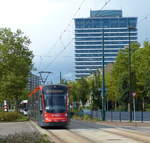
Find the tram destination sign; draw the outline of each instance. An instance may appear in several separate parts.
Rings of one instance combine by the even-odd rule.
[[[59,93],[64,93],[64,90],[56,89],[48,89],[44,92],[46,92],[46,94]]]

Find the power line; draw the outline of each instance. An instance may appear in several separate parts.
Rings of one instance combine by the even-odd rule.
[[[50,64],[54,63],[54,62],[57,58],[57,57],[61,55],[66,48],[67,50],[67,48],[71,43],[73,40],[72,38],[68,43],[67,46],[64,46],[64,43],[62,41],[62,35],[59,37],[59,41],[60,39],[62,46],[63,44],[64,49],[57,54],[55,58],[54,56],[54,58],[51,62]],[[80,3],[79,7],[73,16],[74,18],[80,10],[85,1],[86,0],[84,0]],[[106,2],[105,3],[102,7],[101,10],[107,6],[110,2],[112,0],[109,0]],[[67,31],[67,27],[63,32],[62,34],[65,33]],[[70,26],[70,22],[69,24],[66,26]],[[72,18],[71,21],[72,23]]]
[[[104,9],[110,2],[112,0],[109,0],[105,2],[105,3],[100,10]]]
[[[56,47],[57,44],[59,44],[57,43],[61,41],[61,45],[62,44],[64,48],[53,58],[55,59],[51,59],[53,60],[49,63],[52,64],[57,58],[57,57],[61,55],[66,48],[70,45],[73,40],[72,38],[65,47],[64,43],[62,42],[62,38],[64,34],[65,33],[66,33],[71,24],[72,20],[74,18],[80,10],[85,1],[86,0],[82,0],[82,1],[79,6],[78,8],[73,15],[73,17],[67,25],[66,27],[60,35],[58,39],[54,44],[52,47]]]
[[[66,46],[64,44],[62,41],[63,34],[67,31],[71,24],[73,18],[72,18],[69,23],[60,35],[58,40],[55,42],[54,47],[56,46],[59,41],[60,41],[63,47],[64,47],[54,58],[53,60],[52,58],[52,62],[51,60],[50,65],[54,63],[59,56],[60,58],[60,56],[69,46],[73,40],[75,38],[73,38],[68,42]],[[78,8],[75,12],[73,16],[74,18],[80,10],[85,1],[86,0],[83,0],[80,4]],[[105,2],[105,3],[100,10],[104,9],[110,2],[112,0],[109,0]]]
[[[67,32],[68,28],[68,26],[69,28],[72,22],[72,19],[75,17],[80,10],[85,1],[86,0],[83,0],[80,4],[78,8],[75,12],[72,17],[74,17],[72,18],[71,19],[69,23],[68,23],[66,27],[63,31],[61,35],[60,34],[59,39],[62,39],[63,34],[66,32]]]
[[[80,4],[79,6],[73,15],[71,19],[64,30],[63,30],[58,39],[55,43],[53,47],[55,47],[60,39],[62,39],[64,33],[66,33],[71,24],[72,20],[77,14],[80,10],[85,1],[86,0],[83,0]]]
[[[59,57],[60,57],[60,56],[65,50],[66,49],[67,49],[70,44],[71,44],[74,39],[73,37],[68,43],[65,47],[65,44],[64,47],[54,58],[50,63],[50,65],[54,63],[55,60]]]

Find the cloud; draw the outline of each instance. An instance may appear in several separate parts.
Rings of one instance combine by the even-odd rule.
[[[60,2],[59,4],[53,1],[45,0],[0,0],[0,10],[1,24],[37,24],[42,23],[42,19],[52,13],[54,13],[58,11],[56,10],[60,10],[62,6]]]
[[[67,80],[71,80],[74,79],[74,73],[70,72],[65,74],[64,73],[63,78]]]

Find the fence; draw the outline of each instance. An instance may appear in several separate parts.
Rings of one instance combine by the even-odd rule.
[[[108,121],[121,121],[119,122],[124,121],[129,121],[130,119],[130,112],[122,112],[110,111],[106,111],[105,114],[105,119]],[[135,118],[134,120],[134,115],[132,111],[132,120],[144,122],[145,121],[150,121],[150,112],[135,112]],[[103,119],[102,118],[102,112],[100,111],[91,111],[89,112],[84,113],[81,115],[89,115],[93,118],[97,118],[99,120]]]

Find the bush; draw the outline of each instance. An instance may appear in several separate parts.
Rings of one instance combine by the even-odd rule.
[[[0,112],[0,121],[27,121],[28,119],[28,118],[21,114],[16,112]]]
[[[50,143],[50,141],[49,141],[46,139],[44,139],[46,138],[39,133],[37,132],[31,133],[31,132],[29,133],[24,133],[12,135],[4,136],[4,137],[0,139],[0,143]]]

